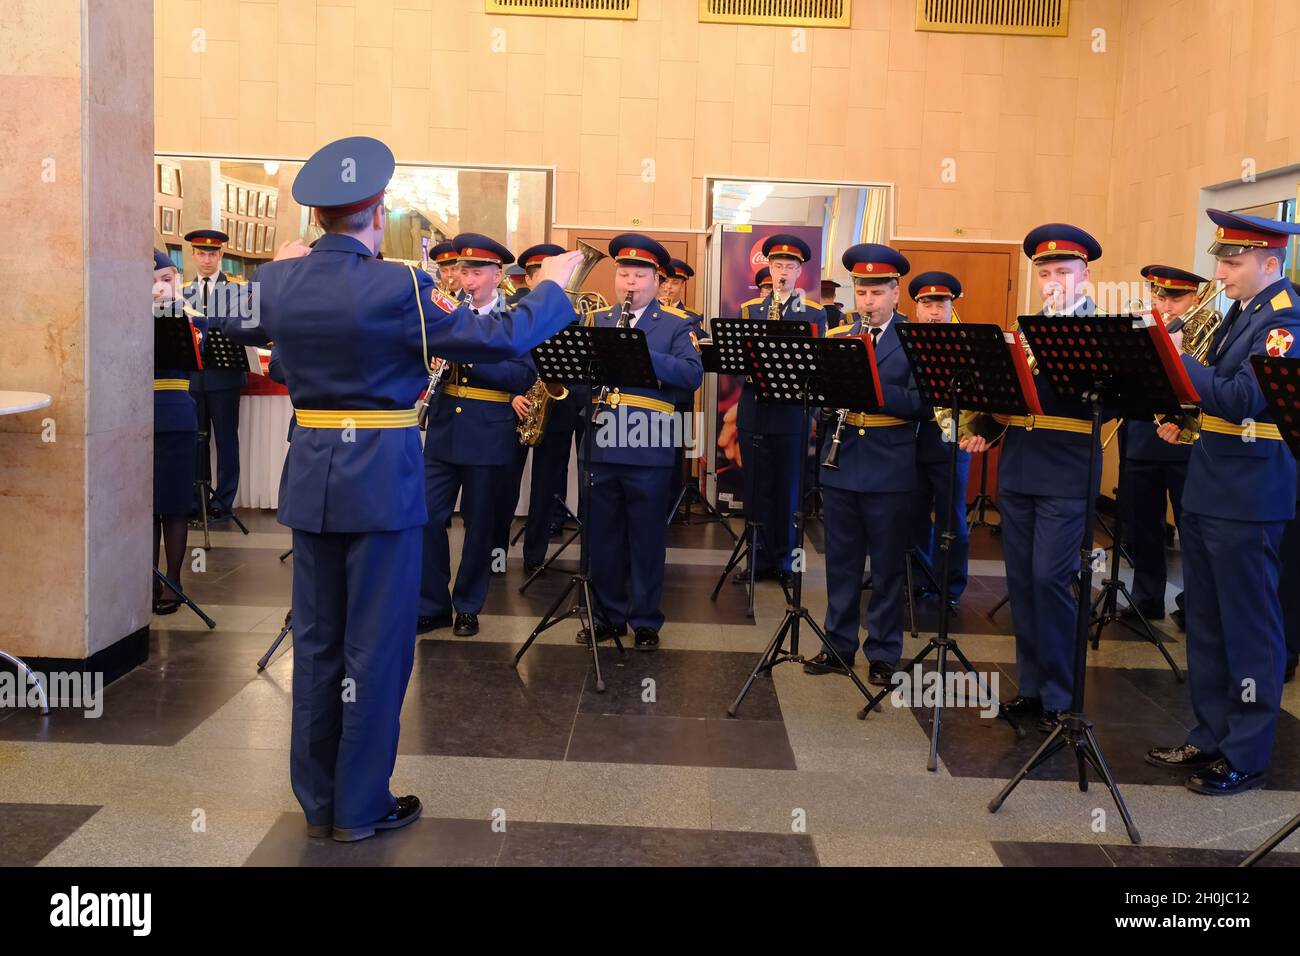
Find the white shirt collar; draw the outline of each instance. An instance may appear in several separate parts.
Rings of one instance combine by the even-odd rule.
[[[863,329],[863,333],[870,335],[872,327],[865,312],[862,316]],[[877,340],[881,337],[891,324],[893,319],[893,313],[887,320],[879,326],[881,336],[876,336]]]

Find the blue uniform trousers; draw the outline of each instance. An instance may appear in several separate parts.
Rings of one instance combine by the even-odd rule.
[[[661,606],[666,554],[666,531],[664,504],[671,482],[671,467],[644,466],[593,462],[586,543],[590,551],[590,577],[603,620],[616,629],[646,627],[659,630],[665,621]]]
[[[868,635],[862,647],[869,661],[896,665],[901,655],[904,600],[904,558],[909,538],[912,492],[870,493],[848,491],[823,485],[826,578],[828,604],[825,625],[828,641],[848,664],[854,660],[859,643],[862,587],[866,558],[870,556],[872,585],[867,624]]]
[[[388,787],[398,748],[400,712],[413,662],[420,527],[396,531],[356,533],[316,533],[293,529],[293,699],[290,764],[292,788],[309,823],[356,828],[391,813],[395,800]]]
[[[1285,653],[1281,609],[1278,597],[1279,549],[1285,522],[1255,522],[1218,518],[1190,512],[1184,515],[1182,545],[1186,590],[1188,687],[1196,723],[1186,741],[1204,751],[1222,754],[1236,770],[1249,773],[1263,771],[1269,763],[1280,709]]]
[[[520,445],[515,461],[506,467],[501,476],[501,482],[497,492],[496,506],[497,514],[492,546],[494,553],[499,547],[503,555],[508,553],[512,526],[517,508],[523,473],[526,466],[529,450],[527,446]]]
[[[240,389],[225,389],[213,391],[203,391],[195,389],[192,393],[196,401],[199,431],[207,431],[216,444],[216,468],[211,468],[210,455],[211,445],[206,445],[198,449],[198,475],[207,474],[211,480],[214,500],[227,509],[232,508],[237,493],[240,473],[240,458],[238,428]]]
[[[554,495],[564,499],[567,489],[568,464],[573,441],[574,430],[547,431],[538,445],[534,446],[530,484],[530,501],[523,542],[523,557],[527,564],[542,564],[546,558],[550,525],[558,522],[556,511],[563,517],[564,513],[555,502]]]
[[[745,509],[751,520],[761,522],[758,553],[753,559],[757,573],[766,574],[791,569],[794,535],[793,514],[797,506],[799,468],[803,465],[806,452],[805,443],[799,433],[758,435],[743,430],[740,434],[742,444]]]
[[[946,529],[941,515],[948,506],[950,465],[949,461],[929,462],[917,461],[917,469],[919,488],[913,499],[913,545],[931,566],[937,580],[942,572],[941,536]],[[966,589],[968,578],[969,536],[966,521],[966,486],[970,460],[968,456],[959,455],[957,463],[957,488],[952,504],[951,526],[955,536],[952,544],[951,573],[948,594],[949,599],[959,599]]]
[[[421,579],[419,589],[419,616],[435,616],[453,612],[478,614],[485,604],[494,543],[493,536],[498,518],[497,495],[512,466],[508,465],[459,465],[425,456],[425,475],[428,522],[424,529]],[[461,498],[461,513],[465,528],[460,561],[453,591],[449,591],[450,578],[450,555],[447,522],[454,510],[458,492]]]
[[[1188,466],[1186,461],[1148,461],[1131,459],[1124,461],[1125,542],[1135,566],[1132,593],[1135,603],[1143,610],[1164,610],[1167,573],[1165,545],[1166,496],[1172,502],[1175,524],[1181,527],[1181,501]],[[1176,605],[1182,608],[1184,600],[1181,592],[1176,598]]]
[[[1001,518],[1004,558],[1016,646],[1017,678],[1020,695],[1039,699],[1048,710],[1066,710],[1071,704],[1073,681],[1073,658],[1077,629],[1078,603],[1073,589],[1085,533],[1086,499],[1025,495],[1000,488],[998,507]]]
[[[1300,656],[1300,516],[1287,523],[1281,539],[1280,552],[1280,595],[1286,646],[1286,658],[1288,667],[1295,667]]]

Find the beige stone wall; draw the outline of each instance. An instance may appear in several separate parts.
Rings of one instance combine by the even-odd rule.
[[[629,22],[485,15],[482,0],[158,0],[155,9],[158,150],[301,156],[334,137],[364,132],[387,140],[401,161],[555,164],[558,172],[556,222],[682,228],[703,226],[702,178],[709,174],[892,181],[897,184],[895,231],[904,236],[1015,238],[1044,220],[1070,219],[1093,225],[1104,219],[1120,54],[1121,0],[1074,0],[1070,38],[1038,39],[916,33],[914,0],[854,0],[852,30],[809,30],[804,52],[797,51],[789,29],[697,23],[697,0],[641,0],[640,20]],[[1093,28],[1105,28],[1111,41],[1106,54],[1091,51]],[[957,182],[943,181],[944,159],[956,160]],[[655,161],[655,181],[641,178],[646,158]],[[194,36],[201,36],[206,52],[193,52]]]
[[[149,74],[150,36],[139,28],[150,12],[147,0],[12,0],[0,7],[0,179],[0,209],[6,221],[21,229],[21,240],[0,243],[0,388],[50,393],[54,403],[44,411],[0,418],[0,648],[24,655],[83,658],[148,624],[152,465],[152,324],[149,311],[153,100]]]

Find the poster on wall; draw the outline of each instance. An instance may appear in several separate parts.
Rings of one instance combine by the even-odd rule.
[[[746,224],[725,227],[722,236],[720,300],[719,317],[738,318],[744,303],[759,296],[754,276],[768,262],[762,253],[763,242],[770,236],[783,233],[799,237],[807,243],[812,253],[810,261],[804,264],[795,286],[814,301],[820,301],[822,230],[817,226],[764,225]],[[717,407],[715,463],[718,506],[735,510],[742,509],[744,501],[744,459],[736,418],[742,383],[741,377],[719,375],[717,383]]]

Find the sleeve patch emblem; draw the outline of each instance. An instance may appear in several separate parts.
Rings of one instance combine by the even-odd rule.
[[[1282,357],[1287,355],[1294,341],[1294,336],[1290,331],[1284,328],[1274,328],[1268,334],[1266,340],[1266,350],[1268,355],[1272,357]]]

